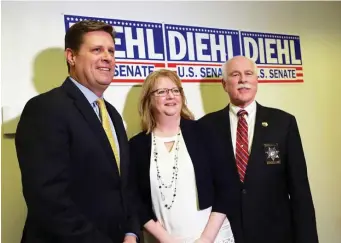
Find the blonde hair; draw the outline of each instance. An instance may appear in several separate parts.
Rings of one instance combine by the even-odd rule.
[[[141,127],[144,132],[145,130],[147,134],[151,132],[156,126],[156,121],[152,109],[151,94],[156,84],[161,77],[166,77],[170,79],[175,83],[178,88],[181,88],[182,106],[180,114],[182,118],[194,120],[194,116],[192,112],[188,108],[186,104],[186,99],[184,93],[182,89],[181,81],[176,72],[166,69],[160,69],[149,74],[142,85],[142,89],[139,104],[139,112],[141,120]]]

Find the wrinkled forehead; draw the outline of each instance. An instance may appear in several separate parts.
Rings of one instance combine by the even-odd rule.
[[[250,60],[246,58],[234,58],[236,59],[232,59],[227,63],[227,67],[228,73],[239,72],[243,72],[250,71],[254,72],[256,68],[253,62]]]

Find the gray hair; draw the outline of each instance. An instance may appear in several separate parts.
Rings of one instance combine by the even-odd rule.
[[[227,81],[229,71],[228,70],[228,66],[231,61],[234,60],[235,57],[239,57],[241,56],[247,59],[251,62],[254,67],[254,71],[257,75],[257,66],[255,62],[251,59],[245,56],[239,55],[240,56],[235,56],[230,59],[228,59],[224,64],[223,62],[221,69],[222,67],[222,71],[223,81],[227,82],[225,81]]]

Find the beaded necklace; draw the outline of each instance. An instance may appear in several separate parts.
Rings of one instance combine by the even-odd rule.
[[[157,148],[155,136],[154,132],[153,134],[153,147],[154,145],[153,156],[154,156],[153,161],[155,162],[157,173],[157,179],[162,200],[165,208],[170,209],[171,209],[175,200],[177,187],[178,173],[178,154],[179,150],[180,130],[177,135],[177,140],[175,143],[174,164],[172,168],[172,178],[169,184],[165,183],[160,172],[159,165]],[[166,189],[170,189],[172,188],[173,190],[172,200],[170,204],[166,202],[166,198],[163,192]]]

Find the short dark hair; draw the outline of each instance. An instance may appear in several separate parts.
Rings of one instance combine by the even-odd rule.
[[[65,35],[65,51],[68,47],[69,48],[77,53],[78,52],[83,41],[83,37],[86,33],[96,31],[104,31],[110,34],[113,39],[114,43],[115,41],[115,32],[113,26],[110,25],[103,22],[91,20],[85,20],[76,23],[70,27],[67,31]],[[68,62],[67,61],[68,71],[69,73],[70,71],[70,66]]]

